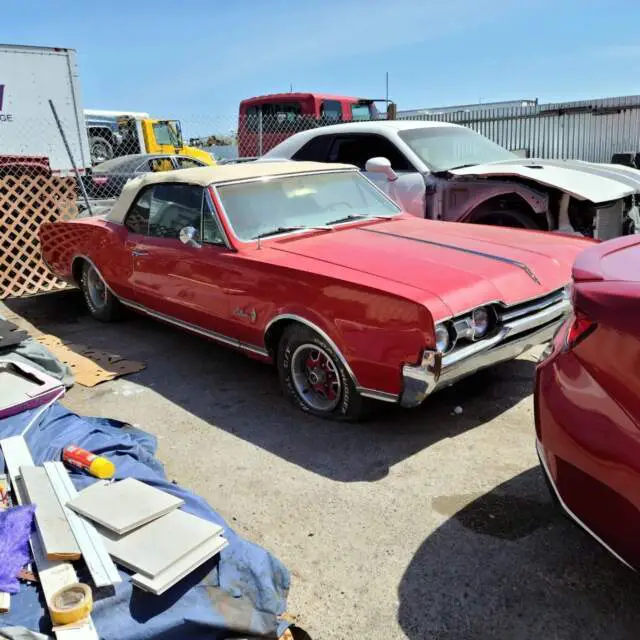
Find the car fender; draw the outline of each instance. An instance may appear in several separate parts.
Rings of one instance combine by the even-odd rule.
[[[505,196],[515,196],[536,215],[545,216],[549,210],[549,195],[542,189],[535,189],[526,185],[508,181],[497,181],[471,178],[462,180],[445,180],[442,197],[443,204],[442,219],[446,221],[467,222],[471,220],[475,211],[490,201]]]
[[[414,364],[420,359],[422,349],[433,345],[433,318],[426,307],[414,301],[381,291],[367,291],[355,286],[347,288],[353,305],[341,305],[338,311],[324,314],[299,303],[286,304],[276,309],[265,324],[264,335],[265,346],[274,359],[277,352],[278,327],[283,328],[281,323],[298,322],[317,332],[335,352],[359,390],[376,390],[389,394],[399,394],[401,390],[401,370],[404,363]],[[330,298],[325,298],[317,307],[322,308],[329,306]],[[346,294],[341,285],[340,290]]]
[[[278,348],[274,346],[272,335],[281,324],[298,323],[306,326],[317,333],[326,341],[336,354],[345,368],[357,385],[357,379],[345,354],[347,346],[343,337],[335,326],[328,322],[323,316],[312,309],[300,305],[292,304],[278,311],[266,324],[264,331],[264,345],[274,358]]]

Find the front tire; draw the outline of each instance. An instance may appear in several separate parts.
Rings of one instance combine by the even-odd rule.
[[[476,214],[471,220],[472,223],[479,224],[508,227],[515,228],[537,230],[541,230],[541,226],[537,222],[532,216],[517,210],[498,210],[494,211],[487,211]]]
[[[109,289],[97,270],[86,261],[83,267],[80,285],[87,307],[91,315],[96,319],[103,322],[110,322],[118,319],[121,311],[121,304]]]
[[[277,367],[282,390],[292,403],[305,412],[321,418],[339,421],[356,421],[363,418],[365,413],[365,399],[359,395],[351,376],[329,344],[315,332],[305,326],[294,324],[286,329],[279,343],[277,358]]]

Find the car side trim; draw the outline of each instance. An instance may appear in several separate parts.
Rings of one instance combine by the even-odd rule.
[[[168,323],[185,329],[189,331],[203,336],[226,345],[230,346],[265,357],[269,357],[269,353],[263,348],[231,338],[217,332],[205,329],[197,325],[180,320],[174,317],[150,309],[137,303],[119,297],[119,301],[124,305],[135,310]]]
[[[90,258],[83,255],[78,255],[73,258],[72,263],[77,259],[82,259],[87,261],[97,272],[107,288],[123,305],[150,316],[221,343],[230,346],[267,358],[271,357],[267,350],[261,347],[240,341],[220,333],[203,328],[197,325],[180,320],[176,318],[150,309],[140,304],[122,297],[115,292],[105,279],[97,267]]]
[[[379,391],[362,387],[357,387],[358,393],[363,397],[369,398],[378,401],[396,404],[400,401],[399,396],[395,394]]]
[[[618,560],[635,572],[635,568],[627,562],[596,534],[572,512],[563,500],[556,486],[551,473],[550,473],[540,440],[536,439],[536,448],[537,454],[544,472],[561,506],[568,516],[598,542]]]
[[[97,272],[107,288],[123,305],[155,318],[226,345],[267,358],[271,359],[271,355],[266,348],[247,343],[178,319],[174,317],[158,312],[118,295],[107,282],[93,261],[85,255],[78,255],[73,257],[72,264],[77,259],[86,260]],[[357,391],[361,396],[389,403],[396,403],[400,400],[398,395],[359,386],[354,373],[341,352],[330,337],[320,328],[312,322],[300,316],[293,314],[280,314],[270,320],[265,329],[264,335],[266,335],[270,327],[278,321],[287,319],[302,323],[318,333],[332,348],[352,379]]]
[[[57,279],[62,280],[65,282],[69,282],[68,279],[67,279],[63,277],[53,269],[53,267],[49,264],[41,253],[40,257],[42,262],[45,266]]]

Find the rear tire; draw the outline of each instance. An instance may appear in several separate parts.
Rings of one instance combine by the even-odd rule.
[[[471,220],[471,223],[524,229],[541,230],[542,228],[532,216],[523,212],[514,210],[497,210],[495,211],[487,211],[476,214]]]
[[[117,320],[120,317],[122,308],[121,304],[110,290],[96,269],[90,263],[84,262],[80,284],[81,289],[88,309],[93,318],[103,322],[109,322]]]
[[[357,391],[353,379],[329,344],[315,332],[305,326],[294,324],[285,329],[279,344],[277,356],[277,367],[282,390],[292,403],[304,412],[325,419],[337,421],[355,422],[364,418],[369,404]]]

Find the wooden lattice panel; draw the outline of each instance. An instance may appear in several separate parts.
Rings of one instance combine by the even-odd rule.
[[[40,225],[45,222],[53,222],[72,218],[77,215],[75,184],[75,178],[47,175],[0,175],[0,299],[29,296],[34,294],[66,288],[68,285],[54,277],[42,261],[38,233]]]

